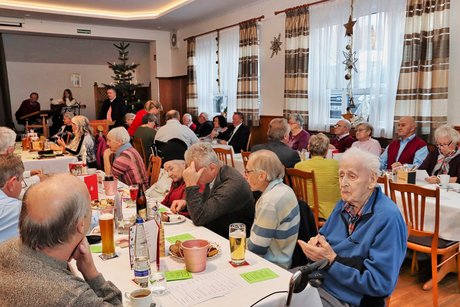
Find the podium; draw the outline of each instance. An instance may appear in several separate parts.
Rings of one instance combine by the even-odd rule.
[[[40,128],[38,129],[43,129],[43,133],[45,137],[45,138],[49,138],[49,133],[48,118],[52,112],[51,110],[40,110],[42,111],[38,111],[30,113],[19,118],[26,121],[26,130]],[[41,124],[29,124],[29,119],[33,117],[36,117],[38,114],[41,118]]]

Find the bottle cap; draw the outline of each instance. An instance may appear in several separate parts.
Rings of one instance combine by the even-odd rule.
[[[137,216],[136,220],[136,224],[140,224],[144,223],[144,221],[142,217],[138,216]]]
[[[114,180],[113,176],[105,176],[104,180],[107,181],[114,181]]]

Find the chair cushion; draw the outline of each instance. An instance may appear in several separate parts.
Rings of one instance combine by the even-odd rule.
[[[424,237],[414,236],[410,235],[408,239],[409,242],[429,247],[431,246],[432,238],[430,237]],[[455,244],[459,242],[457,241],[450,241],[439,238],[438,241],[438,249],[441,249],[446,248]]]

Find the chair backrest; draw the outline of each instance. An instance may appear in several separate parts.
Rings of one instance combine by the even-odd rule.
[[[133,137],[133,144],[134,148],[138,151],[144,162],[144,165],[149,165],[148,162],[149,162],[148,159],[147,154],[144,147],[143,142],[141,138]]]
[[[316,182],[315,178],[314,171],[308,172],[292,168],[286,168],[286,177],[285,181],[290,185],[296,195],[297,199],[304,201],[309,204],[313,204],[313,210],[315,218],[315,222],[318,227],[320,222],[318,221],[319,215],[319,203]],[[309,200],[308,186],[310,186],[313,195],[311,195],[312,199]]]
[[[98,131],[102,130],[103,135],[106,137],[109,131],[109,125],[107,120],[90,120],[89,122],[93,129],[93,134],[96,135],[97,135]]]
[[[377,179],[377,183],[385,185],[384,186],[384,192],[386,196],[390,197],[389,191],[389,187],[388,178],[386,174],[383,175],[378,177]]]
[[[249,159],[249,155],[252,153],[249,151],[245,151],[241,150],[241,154],[245,170]]]
[[[220,161],[224,162],[225,165],[230,165],[233,167],[235,167],[233,156],[233,152],[231,148],[227,149],[223,148],[214,148],[214,150],[216,153]],[[228,163],[230,162],[231,164]]]
[[[310,238],[316,236],[318,233],[313,212],[312,211],[307,203],[299,199],[298,204],[299,205],[300,221],[299,230],[297,239],[306,242],[308,242]],[[299,244],[297,242],[293,253],[291,267],[293,268],[299,266],[308,264],[308,260],[303,252]]]
[[[252,133],[251,131],[248,137],[248,140],[245,148],[247,152],[248,151],[250,150],[250,145],[252,137]]]
[[[402,204],[403,210],[403,215],[407,226],[411,236],[415,236],[432,237],[432,246],[438,246],[439,223],[440,201],[440,191],[438,186],[435,190],[421,187],[416,185],[396,183],[389,181],[389,186],[392,200],[396,203]],[[433,198],[434,202],[434,207],[435,218],[433,231],[429,231],[425,230],[425,215],[427,198]],[[433,208],[428,208],[428,210],[432,210]]]
[[[155,156],[153,155],[151,156],[150,157],[150,161],[148,169],[149,183],[150,186],[157,182],[159,177],[160,172],[161,170],[162,160],[159,156]]]

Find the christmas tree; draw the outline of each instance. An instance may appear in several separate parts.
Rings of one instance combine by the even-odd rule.
[[[124,100],[128,104],[132,104],[137,102],[136,95],[136,89],[143,84],[133,83],[134,76],[135,70],[140,64],[128,64],[128,57],[129,51],[127,50],[130,45],[129,43],[121,42],[118,44],[112,44],[117,48],[118,52],[118,57],[119,63],[112,62],[114,63],[107,62],[109,68],[113,70],[114,74],[111,78],[115,80],[113,84],[103,84],[107,87],[115,87],[117,92]]]

